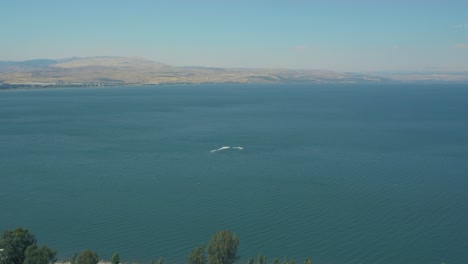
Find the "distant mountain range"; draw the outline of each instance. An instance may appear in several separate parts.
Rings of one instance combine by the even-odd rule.
[[[43,86],[98,86],[121,85],[172,84],[232,83],[349,83],[372,82],[431,82],[435,81],[444,82],[468,82],[468,71],[454,72],[406,73],[377,73],[371,74],[343,73],[327,70],[305,70],[271,69],[233,68],[189,67],[175,67],[165,64],[136,57],[94,57],[82,58],[75,57],[66,59],[56,60],[43,59],[23,61],[0,61],[0,88],[9,88]]]

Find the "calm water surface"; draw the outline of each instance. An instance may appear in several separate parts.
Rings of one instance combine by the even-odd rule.
[[[56,249],[61,260],[86,248],[95,249],[102,258],[109,258],[117,250],[123,260],[144,262],[162,255],[168,263],[184,263],[188,252],[200,243],[207,242],[213,232],[228,228],[239,235],[242,261],[261,252],[270,257],[295,256],[299,264],[308,256],[317,264],[348,263],[468,263],[468,87],[464,85],[220,85],[70,89],[0,91],[0,229],[28,227],[42,243]],[[241,146],[244,150],[232,149],[209,153],[223,146]]]

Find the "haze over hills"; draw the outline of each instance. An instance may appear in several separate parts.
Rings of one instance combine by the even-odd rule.
[[[305,70],[271,69],[233,68],[183,67],[175,67],[162,63],[135,57],[94,57],[82,58],[74,57],[69,59],[53,60],[46,59],[22,61],[0,61],[0,86],[7,88],[30,86],[90,86],[123,85],[168,84],[229,83],[347,83],[370,82],[409,81],[468,81],[468,72],[396,73],[379,73],[373,74],[343,73],[327,70]]]

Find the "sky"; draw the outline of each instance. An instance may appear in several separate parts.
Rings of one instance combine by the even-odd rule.
[[[72,57],[111,56],[136,56],[177,66],[193,66],[259,68],[320,69],[356,72],[383,71],[449,71],[468,70],[468,1],[450,0],[341,0],[316,1],[296,0],[270,1],[242,0],[186,0],[159,1],[155,0],[56,0],[0,0],[0,60],[58,59]]]

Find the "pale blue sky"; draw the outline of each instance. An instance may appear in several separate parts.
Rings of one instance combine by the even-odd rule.
[[[349,0],[307,1],[303,0],[275,1],[236,0],[228,1],[198,1],[102,0],[82,0],[78,1],[58,0],[0,0],[0,60],[21,60],[43,58],[57,59],[75,56],[137,56],[178,66],[193,66],[288,68],[328,69],[342,71],[417,70],[468,70],[468,1],[446,0],[442,1],[400,0]]]

